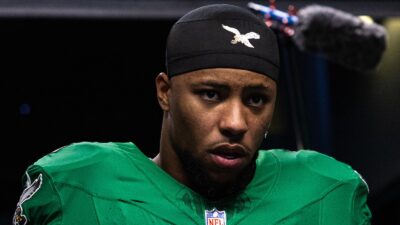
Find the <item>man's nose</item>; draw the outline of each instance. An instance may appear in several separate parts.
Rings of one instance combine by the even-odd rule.
[[[245,108],[244,107],[242,103],[238,101],[233,101],[228,104],[225,105],[220,118],[221,118],[220,123],[220,129],[222,134],[230,138],[241,138],[248,129],[248,127]]]

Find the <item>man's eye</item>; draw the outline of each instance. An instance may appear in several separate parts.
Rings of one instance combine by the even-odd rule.
[[[266,102],[266,98],[262,96],[258,95],[257,96],[253,96],[248,99],[248,103],[250,106],[254,106],[257,107],[261,106]]]
[[[202,93],[201,94],[204,99],[208,100],[215,101],[219,99],[219,96],[217,92],[209,90],[205,90],[207,91],[202,91]]]

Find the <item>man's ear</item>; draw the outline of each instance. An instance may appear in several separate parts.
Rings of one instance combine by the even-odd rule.
[[[157,95],[158,101],[163,111],[169,111],[169,98],[170,82],[169,78],[166,73],[161,72],[156,78],[155,81],[156,85]]]

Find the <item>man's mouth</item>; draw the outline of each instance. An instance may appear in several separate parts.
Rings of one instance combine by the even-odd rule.
[[[217,167],[225,169],[235,169],[242,168],[244,165],[246,161],[245,159],[248,153],[246,152],[245,148],[240,145],[223,144],[218,146],[214,149],[210,150],[209,153],[211,154],[211,158]]]

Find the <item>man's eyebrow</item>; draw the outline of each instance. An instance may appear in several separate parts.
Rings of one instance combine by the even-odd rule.
[[[220,89],[224,89],[228,90],[230,89],[229,85],[225,84],[227,83],[215,81],[209,80],[206,81],[202,81],[191,84],[191,87],[208,86]]]
[[[268,92],[272,92],[272,89],[268,86],[261,84],[249,84],[244,87],[245,90],[259,91]]]
[[[201,81],[191,84],[191,87],[194,88],[203,86],[207,86],[219,89],[228,90],[232,89],[231,88],[229,85],[224,82],[218,81],[208,80],[204,80],[206,81]],[[245,86],[244,85],[244,89],[250,91],[260,91],[269,93],[273,91],[272,90],[269,86],[262,84],[249,84]]]

